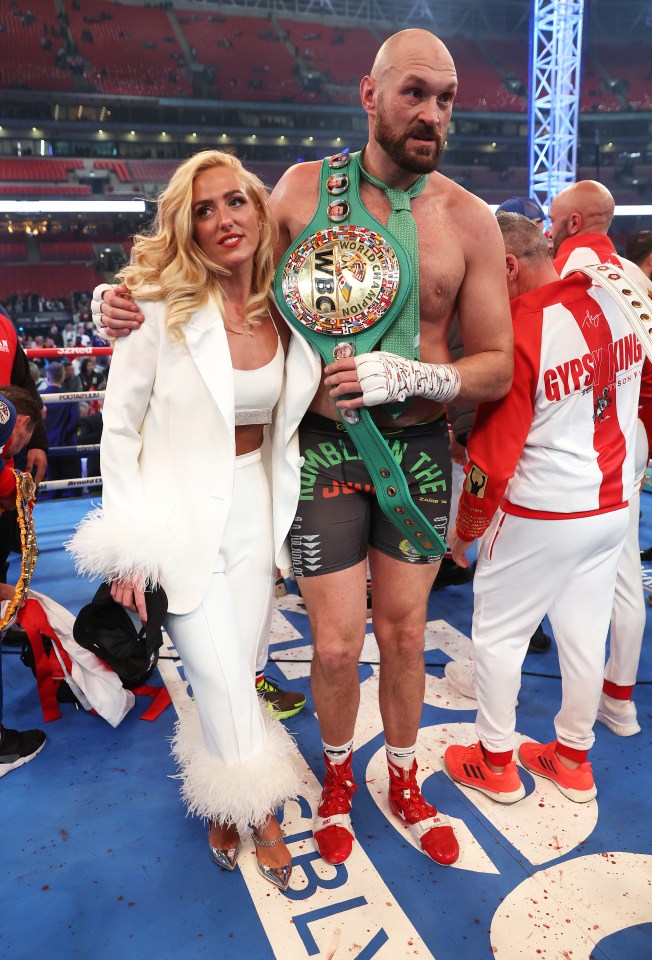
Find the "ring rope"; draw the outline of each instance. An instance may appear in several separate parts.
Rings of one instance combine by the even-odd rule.
[[[26,357],[35,359],[44,358],[52,358],[70,356],[86,357],[93,356],[110,356],[113,352],[113,347],[108,346],[106,347],[79,347],[45,348],[30,348],[25,350]]]
[[[104,398],[106,391],[103,390],[99,391],[84,391],[52,394],[44,393],[39,394],[46,404],[63,403],[67,403],[91,400],[99,400]]]
[[[42,481],[38,486],[38,493],[50,490],[59,490],[68,488],[98,486],[102,486],[103,481],[101,477],[91,477],[89,478],[78,478],[46,481]]]
[[[79,453],[100,452],[100,443],[96,444],[78,445],[73,445],[49,448],[48,452],[48,456],[57,455],[67,455]]]

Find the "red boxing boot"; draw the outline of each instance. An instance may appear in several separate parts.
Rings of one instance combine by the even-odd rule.
[[[442,865],[450,865],[459,858],[459,846],[448,818],[444,815],[439,814],[435,807],[428,803],[422,795],[416,780],[417,764],[415,759],[411,769],[400,768],[388,761],[390,781],[389,798],[390,809],[409,826],[413,835],[420,843],[422,849],[431,859]]]
[[[343,764],[332,764],[325,755],[326,768],[324,785],[313,828],[313,834],[321,857],[327,862],[335,865],[344,862],[350,855],[354,840],[354,835],[349,815],[353,794],[357,789],[351,769],[352,755]]]

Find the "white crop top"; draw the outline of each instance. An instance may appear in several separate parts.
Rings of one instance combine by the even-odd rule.
[[[271,423],[273,409],[279,398],[282,388],[285,358],[281,341],[279,336],[276,354],[269,363],[261,367],[248,370],[233,368],[235,400],[235,426]]]

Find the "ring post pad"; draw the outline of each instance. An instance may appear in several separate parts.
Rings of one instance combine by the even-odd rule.
[[[292,327],[316,348],[327,365],[338,355],[357,355],[371,351],[398,316],[408,295],[412,281],[411,264],[401,244],[362,204],[359,192],[359,154],[341,154],[325,159],[322,164],[319,205],[312,221],[284,255],[275,273],[274,298],[280,311]],[[405,475],[367,409],[353,411],[339,411],[341,420],[369,471],[381,509],[420,556],[435,558],[444,555],[446,544],[411,498]]]

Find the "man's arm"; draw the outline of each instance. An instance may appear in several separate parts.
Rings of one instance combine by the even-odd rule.
[[[465,353],[455,364],[461,379],[460,401],[474,403],[498,400],[506,395],[511,385],[513,372],[513,335],[510,306],[507,292],[504,242],[495,218],[484,203],[473,199],[460,223],[465,252],[466,271],[458,296],[458,319]]]
[[[33,473],[34,480],[37,485],[44,479],[47,468],[47,452],[49,448],[44,424],[42,418],[35,427],[26,452],[26,470]],[[29,365],[29,361],[21,345],[17,344],[10,377],[10,383],[23,388],[32,396],[40,410],[43,406],[43,402],[32,377]]]
[[[321,162],[309,162],[292,166],[283,175],[274,188],[269,199],[269,205],[277,225],[278,232],[275,247],[275,263],[278,264],[292,242],[305,228],[312,218],[317,207],[319,192],[319,179]]]
[[[453,363],[433,364],[406,361],[390,354],[375,352],[337,361],[326,368],[326,382],[334,398],[362,392],[362,396],[336,402],[341,409],[379,405],[417,395],[447,404],[454,400],[468,404],[497,400],[505,396],[511,386],[513,370],[513,333],[505,276],[505,253],[503,240],[495,218],[481,201],[470,198],[464,208],[466,216],[460,217],[460,235],[465,255],[465,275],[457,297],[458,319],[465,355]]]
[[[145,318],[131,298],[127,287],[124,283],[116,286],[101,284],[94,289],[91,304],[91,312],[93,321],[100,335],[105,339],[122,337],[126,336],[133,330],[138,329]]]
[[[538,372],[538,345],[531,339],[526,316],[525,323],[517,327],[514,357],[515,364],[513,384],[507,395],[500,400],[479,404],[469,438],[468,449],[468,462],[465,468],[465,478],[455,524],[449,532],[449,544],[454,562],[463,567],[469,566],[464,555],[474,540],[485,533],[503,497],[507,484],[515,471],[531,428]]]

